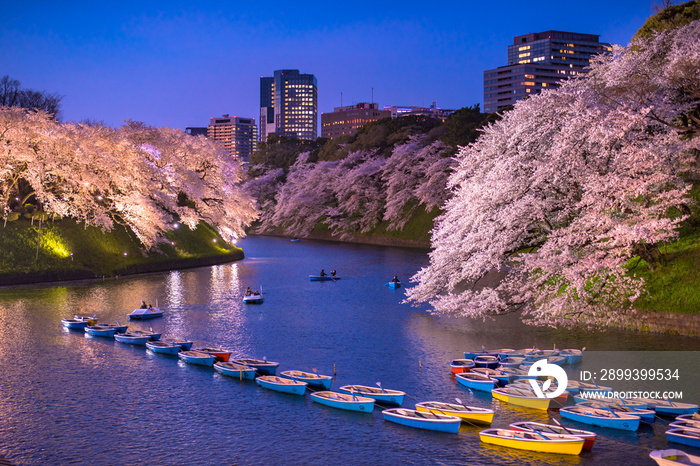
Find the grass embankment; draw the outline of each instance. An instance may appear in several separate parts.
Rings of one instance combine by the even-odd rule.
[[[109,232],[102,232],[99,228],[85,226],[68,219],[53,222],[49,220],[42,224],[37,259],[37,241],[39,237],[39,223],[35,220],[33,224],[27,219],[23,218],[0,226],[0,284],[10,284],[97,277],[162,270],[234,260],[243,258],[242,250],[226,243],[210,226],[201,223],[194,231],[182,226],[167,233],[166,238],[174,244],[162,244],[159,251],[144,253],[142,245],[129,230],[118,226]]]

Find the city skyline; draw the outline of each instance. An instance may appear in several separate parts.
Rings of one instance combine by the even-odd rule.
[[[97,120],[116,127],[128,118],[152,125],[180,128],[205,125],[211,117],[226,114],[259,119],[259,79],[276,69],[299,69],[318,78],[318,111],[326,114],[336,107],[372,101],[381,105],[412,105],[428,107],[435,101],[440,108],[456,108],[480,104],[483,110],[483,71],[505,64],[505,49],[516,35],[550,29],[597,34],[601,41],[625,45],[653,11],[653,1],[629,1],[612,3],[594,2],[578,8],[547,1],[533,10],[511,1],[498,6],[455,4],[444,5],[438,10],[425,10],[421,4],[408,2],[358,3],[350,7],[309,2],[301,11],[285,4],[236,5],[236,11],[227,7],[197,6],[177,2],[164,6],[150,2],[120,4],[120,8],[79,2],[66,9],[63,5],[43,5],[38,9],[27,4],[11,4],[4,7],[6,22],[1,31],[0,74],[19,80],[23,87],[62,94],[63,121]]]

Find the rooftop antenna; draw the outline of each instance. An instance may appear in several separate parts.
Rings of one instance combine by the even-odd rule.
[[[370,89],[372,90],[371,95],[371,104],[375,103],[374,102],[373,99],[373,87]]]
[[[341,91],[340,96],[341,94],[340,104],[341,102],[341,108],[343,105],[343,94]]]

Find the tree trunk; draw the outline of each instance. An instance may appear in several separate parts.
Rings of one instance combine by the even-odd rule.
[[[42,221],[40,217],[39,222],[38,237],[37,241],[36,260],[38,260],[40,246],[41,236],[41,231]]]

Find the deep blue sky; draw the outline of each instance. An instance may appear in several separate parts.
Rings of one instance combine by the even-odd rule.
[[[653,10],[654,0],[520,1],[356,1],[352,2],[174,1],[57,2],[43,1],[2,1],[0,28],[0,76],[7,75],[20,81],[24,87],[63,94],[63,121],[94,119],[116,127],[128,118],[159,126],[207,126],[210,117],[227,114],[259,118],[259,76],[271,76],[276,69],[291,68],[316,75],[319,88],[319,112],[330,112],[339,105],[342,91],[344,105],[370,100],[373,87],[375,102],[384,105],[430,105],[434,99],[441,108],[459,108],[483,102],[482,71],[507,64],[507,48],[516,34],[554,30],[599,34],[602,41],[626,45]]]

